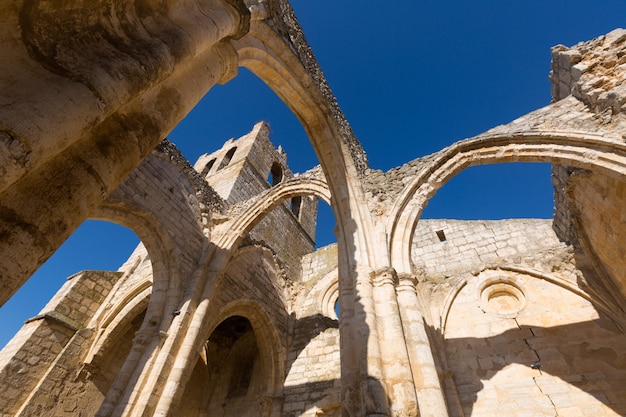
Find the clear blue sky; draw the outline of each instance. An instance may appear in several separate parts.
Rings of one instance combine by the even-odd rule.
[[[550,103],[550,86],[548,80],[551,46],[562,44],[570,46],[626,25],[626,0],[496,0],[482,1],[408,0],[392,2],[333,0],[293,0],[293,6],[310,43],[342,109],[368,154],[372,168],[387,170],[413,159],[436,151],[458,140],[473,136]],[[225,86],[216,86],[169,137],[193,163],[200,154],[213,151],[229,138],[244,135],[258,120],[267,120],[271,126],[273,143],[285,147],[293,171],[300,172],[317,164],[314,153],[298,121],[268,88],[243,68],[238,77]],[[446,185],[429,204],[424,216],[434,218],[466,218],[552,217],[552,190],[548,165],[507,164],[468,169]],[[118,269],[139,242],[133,232],[110,223],[86,222],[31,279],[13,299],[0,308],[0,346],[4,345],[26,319],[35,315],[69,275],[84,269]],[[318,231],[324,244],[332,240],[332,220],[325,208]]]

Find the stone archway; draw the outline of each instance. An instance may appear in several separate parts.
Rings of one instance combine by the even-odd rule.
[[[420,171],[415,178],[403,191],[394,204],[387,226],[390,231],[389,244],[392,265],[399,271],[412,274],[412,267],[409,253],[414,230],[424,207],[429,199],[452,177],[467,167],[480,164],[512,162],[548,162],[568,165],[599,172],[611,178],[622,178],[626,169],[626,149],[614,143],[612,139],[586,133],[572,132],[557,132],[543,133],[527,132],[485,135],[459,142],[436,155],[434,160]]]
[[[249,320],[241,316],[231,316],[223,321],[213,330],[206,343],[189,381],[181,404],[179,416],[190,416],[215,415],[260,417],[264,414],[258,409],[262,399],[267,393],[269,380],[267,359],[260,354],[259,341]]]
[[[285,354],[278,331],[275,327],[276,318],[271,318],[266,310],[267,306],[252,300],[233,301],[224,306],[216,316],[212,318],[207,337],[202,344],[199,356],[181,394],[180,410],[183,416],[200,416],[217,414],[229,416],[242,416],[267,417],[280,415]]]

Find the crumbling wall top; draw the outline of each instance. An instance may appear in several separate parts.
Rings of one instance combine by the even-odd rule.
[[[170,161],[173,165],[179,168],[189,179],[196,190],[197,196],[199,200],[210,212],[223,213],[226,208],[226,203],[217,193],[202,177],[191,165],[188,160],[184,157],[175,145],[166,139],[164,139],[153,152],[157,155],[165,158]]]
[[[602,113],[608,110],[614,115],[626,111],[626,86],[623,82],[626,75],[626,29],[616,29],[608,34],[587,42],[582,42],[570,48],[560,45],[552,47],[552,64],[550,78],[552,85],[552,93],[554,102],[560,100],[571,94],[586,105],[596,113]]]

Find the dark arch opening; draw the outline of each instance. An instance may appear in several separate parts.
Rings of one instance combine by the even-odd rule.
[[[232,147],[234,148],[229,149],[219,165],[218,170],[220,170],[229,165],[236,151],[237,147]]]
[[[270,176],[271,181],[267,181],[270,182],[272,186],[275,186],[282,182],[283,178],[283,169],[279,162],[274,162],[271,167]]]
[[[222,366],[226,360],[236,360],[238,365],[233,368],[229,380],[227,398],[241,397],[246,395],[251,382],[256,361],[258,354],[258,347],[251,324],[246,318],[239,316],[234,316],[227,319],[218,326],[209,338],[206,346],[207,352],[207,362],[215,366]]]
[[[187,386],[183,397],[181,415],[188,415],[199,410],[208,415],[247,415],[258,407],[258,396],[264,392],[267,388],[264,362],[261,359],[257,338],[250,322],[247,318],[240,316],[232,316],[218,325],[208,338],[203,351],[197,362]]]
[[[211,170],[214,165],[216,161],[216,159],[214,158],[210,160],[203,169],[201,173],[202,177],[206,177]]]
[[[296,196],[291,199],[291,207],[290,207],[292,212],[297,219],[300,220],[300,212],[302,203],[302,199],[300,196]]]

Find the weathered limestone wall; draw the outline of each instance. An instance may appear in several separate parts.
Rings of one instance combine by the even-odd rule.
[[[303,257],[303,268],[302,287],[299,294],[297,307],[293,314],[295,320],[291,342],[287,357],[287,375],[285,380],[283,416],[288,417],[322,415],[339,416],[340,395],[341,391],[338,322],[334,309],[338,294],[337,257],[337,244],[332,244]]]
[[[281,205],[266,216],[264,219],[251,230],[250,236],[253,240],[262,242],[268,246],[279,255],[282,262],[284,262],[288,270],[288,274],[294,279],[300,276],[300,260],[302,255],[311,252],[314,247],[314,242],[303,229],[298,221],[290,210]],[[308,197],[303,203],[309,203],[309,208],[317,209],[317,200]]]
[[[415,231],[411,253],[415,268],[419,270],[420,274],[431,279],[444,279],[475,270],[487,264],[496,264],[534,255],[557,248],[563,248],[551,227],[552,220],[530,219],[510,219],[499,221],[420,220]]]
[[[625,260],[621,243],[626,235],[623,217],[623,181],[597,173],[591,173],[560,166],[554,166],[555,186],[555,229],[563,240],[572,242],[589,257],[602,281],[592,284],[603,286],[605,291],[618,292],[622,303],[626,292]],[[552,48],[552,66],[550,76],[552,84],[553,101],[562,100],[571,95],[586,105],[592,112],[600,128],[619,133],[622,137],[626,131],[626,87],[623,82],[626,72],[626,31],[618,29],[594,40],[580,43],[570,48],[560,45]]]
[[[437,358],[451,416],[474,415],[532,416],[539,415],[623,415],[626,404],[622,388],[626,380],[626,366],[620,359],[620,352],[625,348],[626,337],[602,304],[594,304],[579,286],[582,273],[577,268],[573,249],[560,242],[548,220],[519,219],[500,221],[421,220],[416,229],[412,257],[421,277],[418,286],[423,299],[433,349]]]
[[[78,369],[81,352],[88,348],[92,333],[87,327],[90,321],[121,275],[120,273],[99,271],[87,271],[72,275],[54,297],[41,311],[39,315],[29,320],[3,350],[0,365],[0,415],[43,415],[56,407],[55,398],[62,390],[67,379],[74,369]]]
[[[452,373],[464,415],[483,416],[489,415],[512,416],[561,415],[574,416],[618,416],[626,413],[626,365],[622,359],[622,353],[626,347],[626,336],[615,327],[614,323],[592,304],[569,287],[534,276],[491,269],[482,273],[467,282],[455,298],[445,320],[443,331],[444,349],[448,370]]]
[[[221,308],[233,302],[244,300],[250,300],[263,305],[264,311],[276,329],[279,335],[286,335],[288,331],[288,309],[290,300],[291,278],[285,275],[278,265],[277,260],[268,249],[256,247],[246,247],[225,272],[223,279],[214,298],[215,304],[214,308],[216,313]],[[284,344],[284,339],[279,342]]]
[[[626,234],[626,184],[622,181],[597,174],[583,173],[580,175],[570,176],[568,195],[574,208],[574,219],[578,228],[579,243],[583,246],[585,252],[597,262],[601,274],[607,274],[612,277],[622,298],[626,298],[626,248],[623,240]]]
[[[160,259],[159,255],[168,258],[172,256],[173,245],[177,247],[177,256],[181,275],[189,274],[195,268],[195,264],[203,245],[202,222],[209,219],[208,207],[219,204],[217,196],[207,195],[201,184],[196,183],[196,178],[189,176],[194,170],[183,170],[190,165],[173,145],[165,143],[144,160],[110,196],[96,212],[96,216],[109,220],[117,221],[135,231],[149,251],[153,251],[153,262],[166,264],[171,259]],[[184,163],[178,159],[182,159],[186,166],[178,167]]]
[[[152,283],[153,275],[152,264],[145,246],[140,242],[128,259],[117,271],[123,274],[123,279],[120,279],[105,302],[103,309],[108,310],[112,308],[117,302],[116,300],[125,298],[125,295],[132,292],[134,288],[140,286],[145,282]],[[102,315],[108,314],[108,312],[101,312]]]
[[[331,244],[318,249],[314,252],[306,255],[302,257],[302,282],[311,285],[315,284],[316,282],[335,270],[337,267],[337,244]]]

